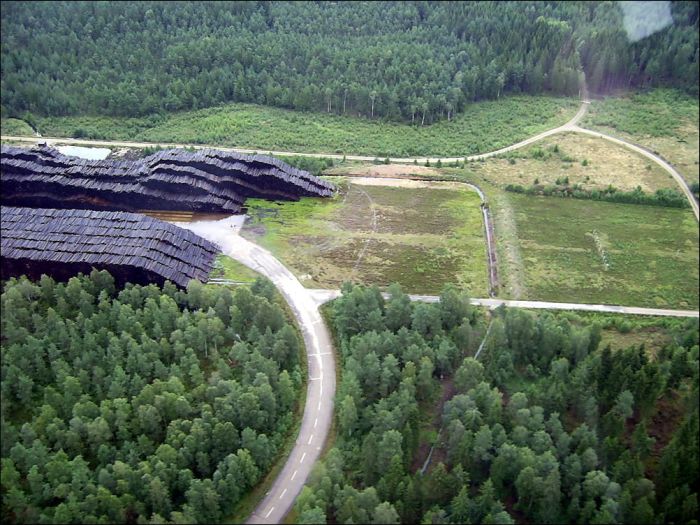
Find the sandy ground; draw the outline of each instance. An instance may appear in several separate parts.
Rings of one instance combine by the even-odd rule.
[[[429,181],[383,177],[379,178],[367,177],[353,177],[348,181],[353,184],[369,186],[383,186],[407,188],[415,189],[418,188],[443,189],[464,189],[465,184],[460,182],[438,181]]]
[[[376,177],[400,177],[404,175],[410,175],[433,176],[440,175],[437,171],[429,167],[414,165],[403,165],[390,164],[386,165],[355,166],[332,169],[327,171],[328,174],[361,176]]]

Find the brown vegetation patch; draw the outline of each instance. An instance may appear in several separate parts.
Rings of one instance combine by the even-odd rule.
[[[632,191],[639,185],[645,193],[652,193],[661,188],[676,188],[677,184],[662,168],[644,157],[623,147],[600,138],[573,133],[566,133],[552,136],[521,150],[508,154],[506,158],[494,158],[469,164],[470,169],[490,182],[503,187],[509,184],[525,186],[532,185],[537,178],[539,184],[545,185],[552,184],[567,177],[570,185],[579,184],[586,190],[604,189],[611,185],[623,191]]]

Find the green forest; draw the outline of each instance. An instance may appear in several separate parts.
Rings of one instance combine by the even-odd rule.
[[[4,282],[2,297],[2,400],[0,418],[2,437],[2,523],[215,523],[230,515],[241,498],[267,473],[292,428],[305,372],[300,359],[300,338],[285,312],[271,282],[262,279],[232,291],[224,287],[204,286],[193,280],[185,292],[168,283],[162,287],[129,285],[116,291],[113,278],[106,272],[93,271],[89,276],[74,277],[64,284],[44,276],[37,282],[14,278]]]
[[[336,402],[337,436],[333,447],[312,474],[295,505],[299,523],[664,523],[694,523],[698,509],[698,320],[666,320],[674,340],[653,354],[640,345],[612,351],[609,345],[600,348],[602,323],[570,314],[539,313],[500,308],[493,313],[479,360],[473,357],[484,331],[485,313],[470,307],[465,295],[446,287],[438,304],[415,304],[394,284],[388,301],[374,288],[344,285],[343,294],[328,310],[342,364]],[[415,463],[424,413],[448,383],[452,383],[452,396],[443,396],[440,431],[434,457],[424,475]]]
[[[426,124],[451,117],[474,101],[521,93],[534,94],[578,95],[584,75],[592,92],[660,85],[679,87],[697,95],[698,57],[698,3],[671,2],[672,24],[633,43],[626,33],[622,7],[616,2],[3,2],[1,49],[3,72],[0,84],[3,117],[82,115],[138,116],[215,106],[227,102],[244,102],[301,110]],[[645,7],[640,13],[626,13],[633,27],[650,23],[639,14],[660,18],[654,9]]]

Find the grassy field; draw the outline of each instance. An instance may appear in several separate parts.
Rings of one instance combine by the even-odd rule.
[[[498,216],[496,226],[500,254],[511,251],[517,255],[510,258],[501,258],[501,274],[512,280],[521,280],[505,287],[505,292],[524,299],[672,308],[698,308],[698,227],[690,211],[657,207],[518,195],[500,197],[507,202],[494,202]],[[517,246],[508,248],[515,241]]]
[[[0,134],[4,135],[23,136],[34,136],[34,133],[31,127],[23,120],[12,118],[2,118],[0,121]]]
[[[595,129],[628,139],[655,151],[676,167],[689,183],[699,182],[699,135],[698,126],[699,110],[698,99],[673,90],[665,89],[657,89],[646,93],[637,93],[622,97],[615,97],[592,101],[587,115],[581,125],[591,129]]]
[[[198,143],[257,148],[261,151],[280,150],[308,152],[358,154],[382,157],[435,155],[446,156],[461,156],[498,149],[568,121],[578,109],[578,100],[570,98],[518,96],[475,103],[450,122],[442,121],[430,126],[419,126],[316,113],[305,113],[248,104],[232,104],[221,107],[142,118],[122,118],[97,116],[37,118],[38,130],[45,136],[69,137],[78,135],[86,138],[159,142]]]
[[[549,137],[531,146],[509,153],[503,158],[491,158],[481,162],[468,163],[467,168],[477,176],[503,187],[509,184],[527,186],[537,182],[544,185],[552,184],[567,177],[570,185],[579,184],[586,190],[603,189],[611,185],[623,191],[632,191],[639,185],[645,193],[652,193],[661,188],[677,188],[677,184],[672,177],[657,165],[642,156],[627,149],[599,138],[573,133],[566,133]]]
[[[306,287],[339,288],[343,281],[350,280],[385,287],[396,281],[411,293],[438,293],[446,283],[454,282],[476,296],[485,296],[487,292],[486,258],[479,198],[475,193],[454,185],[420,189],[361,185],[340,180],[342,189],[334,200],[304,198],[299,201],[278,204],[257,200],[248,200],[248,213],[252,216],[241,231],[244,236],[268,248],[297,275]]]
[[[250,283],[254,282],[256,278],[260,276],[258,273],[232,258],[223,254],[219,254],[215,259],[214,266],[210,274],[210,278],[218,278],[225,279],[241,283]]]

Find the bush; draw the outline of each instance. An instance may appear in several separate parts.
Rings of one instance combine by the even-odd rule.
[[[557,179],[556,184],[566,184],[562,187],[555,185],[548,185],[542,188],[538,185],[539,180],[535,178],[535,184],[528,187],[509,184],[505,187],[506,191],[530,195],[539,194],[547,196],[572,197],[579,199],[585,199],[632,204],[638,204],[678,208],[688,208],[689,204],[684,194],[674,189],[661,189],[652,194],[647,194],[638,186],[634,191],[624,192],[619,190],[611,185],[604,190],[585,190],[579,184],[568,188],[568,176],[561,179]]]
[[[586,159],[584,159],[581,161],[581,165],[585,167],[586,166],[588,166],[588,160]]]

